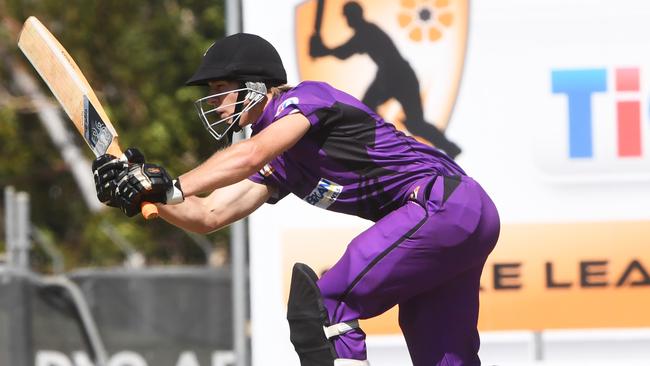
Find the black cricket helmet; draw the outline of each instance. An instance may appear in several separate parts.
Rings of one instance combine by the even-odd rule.
[[[276,49],[267,41],[259,36],[246,33],[238,33],[219,40],[212,44],[205,53],[201,65],[191,78],[187,81],[185,85],[207,85],[210,80],[231,80],[263,82],[270,87],[286,84],[287,80],[286,72],[281,59]]]

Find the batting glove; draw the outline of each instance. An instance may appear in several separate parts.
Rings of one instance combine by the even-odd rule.
[[[129,217],[137,215],[140,211],[140,206],[143,201],[154,203],[173,204],[184,202],[184,198],[179,179],[172,179],[164,168],[154,164],[145,163],[143,164],[129,164],[128,172],[120,180],[113,196],[116,197],[123,212]]]
[[[124,152],[123,156],[119,158],[110,154],[105,154],[98,157],[92,162],[92,168],[97,196],[99,201],[111,207],[120,207],[120,203],[114,195],[116,189],[120,180],[128,173],[129,163],[145,163],[144,155],[137,148],[129,148]]]

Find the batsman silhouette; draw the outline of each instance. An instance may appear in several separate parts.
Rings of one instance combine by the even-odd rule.
[[[393,97],[400,103],[405,114],[405,126],[411,134],[422,137],[437,147],[445,151],[451,158],[455,158],[462,151],[457,145],[447,139],[442,131],[438,130],[436,126],[424,120],[422,103],[420,97],[420,90],[419,81],[412,67],[401,55],[391,38],[377,25],[366,20],[363,15],[363,9],[357,1],[350,1],[343,6],[343,13],[350,28],[354,29],[354,35],[346,42],[338,47],[332,48],[325,46],[318,31],[313,34],[310,40],[310,55],[314,57],[333,56],[343,60],[355,54],[367,54],[377,66],[376,76],[366,91],[361,101],[375,111],[382,104]]]

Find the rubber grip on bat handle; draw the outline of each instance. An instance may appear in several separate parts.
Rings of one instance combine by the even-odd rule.
[[[157,218],[158,216],[158,209],[156,205],[152,203],[148,202],[142,202],[141,205],[141,212],[144,218],[148,220]]]

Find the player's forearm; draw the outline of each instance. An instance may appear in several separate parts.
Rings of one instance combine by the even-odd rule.
[[[188,231],[204,234],[215,231],[223,227],[227,226],[229,222],[222,221],[215,217],[215,210],[207,207],[205,203],[206,199],[194,196],[187,197],[183,203],[175,205],[158,205],[159,211],[159,216],[166,221],[171,224]]]
[[[213,191],[242,181],[261,169],[263,165],[267,163],[280,154],[295,145],[299,139],[306,134],[311,125],[308,119],[300,113],[294,113],[283,117],[275,122],[258,134],[247,140],[237,143],[226,149],[214,154],[206,161],[196,168],[181,176],[180,180],[185,197]]]
[[[221,208],[215,207],[213,203],[207,204],[207,199],[194,196],[192,197],[187,197],[183,203],[176,205],[158,205],[159,213],[160,217],[169,223],[187,231],[191,231],[196,233],[205,234],[221,229],[233,223],[237,219],[227,214],[225,206]]]
[[[193,196],[187,197],[183,203],[176,205],[159,206],[161,217],[170,223],[187,230],[200,233],[208,233],[222,228],[229,225],[238,220],[247,216],[269,199],[273,191],[267,187],[268,186],[245,179],[237,183],[214,191],[208,197],[199,197]]]
[[[229,148],[216,153],[203,163],[194,169],[184,174],[180,178],[183,191],[186,196],[191,196],[207,192],[236,183],[248,177],[260,169],[264,163],[260,158],[256,144],[248,140],[235,144]]]

